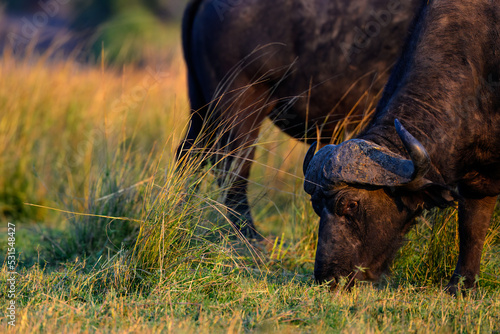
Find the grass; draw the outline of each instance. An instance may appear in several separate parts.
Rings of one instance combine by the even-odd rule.
[[[267,123],[256,154],[259,163],[254,165],[250,195],[258,228],[269,240],[254,247],[235,237],[226,219],[227,209],[218,202],[221,193],[207,169],[197,170],[198,160],[182,171],[177,170],[173,155],[188,122],[188,108],[184,66],[178,53],[161,68],[125,66],[119,68],[82,66],[71,60],[17,59],[7,52],[0,60],[0,172],[0,215],[2,235],[7,235],[7,221],[16,224],[16,248],[19,261],[16,285],[16,327],[10,327],[3,311],[0,326],[2,333],[77,332],[105,333],[132,332],[176,332],[188,333],[229,332],[500,332],[500,209],[496,214],[487,239],[478,291],[454,298],[443,293],[442,287],[452,272],[457,257],[456,210],[428,212],[410,233],[393,266],[391,275],[378,284],[359,284],[350,291],[329,292],[326,287],[313,284],[312,275],[318,222],[302,189],[301,162],[307,147],[286,137]],[[0,275],[2,283],[10,278],[5,261]],[[9,302],[5,288],[0,296],[2,306]]]

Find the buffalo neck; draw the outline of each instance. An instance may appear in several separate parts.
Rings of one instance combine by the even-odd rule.
[[[404,156],[407,154],[394,128],[394,119],[399,119],[403,125],[427,150],[432,162],[432,168],[427,177],[433,181],[456,185],[467,174],[493,156],[499,157],[500,131],[500,80],[499,76],[500,64],[500,12],[495,2],[484,0],[467,2],[447,1],[432,1],[422,7],[415,20],[401,57],[395,66],[372,121],[358,137],[372,141]],[[496,149],[491,149],[491,140],[496,141]]]

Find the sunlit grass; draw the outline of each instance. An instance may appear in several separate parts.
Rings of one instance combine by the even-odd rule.
[[[225,189],[217,188],[211,165],[201,168],[202,161],[192,158],[181,168],[173,157],[188,123],[185,71],[180,54],[160,67],[125,66],[118,68],[85,66],[72,60],[50,61],[38,58],[18,59],[7,53],[0,60],[0,160],[0,216],[3,230],[9,220],[18,226],[16,245],[21,261],[17,285],[17,332],[240,332],[247,331],[280,332],[490,332],[499,329],[500,246],[498,210],[486,243],[478,292],[456,298],[448,297],[441,289],[453,270],[457,255],[456,213],[453,209],[427,213],[409,236],[392,269],[394,274],[378,285],[360,284],[349,293],[344,291],[330,292],[323,286],[314,285],[312,275],[318,222],[302,189],[302,160],[307,146],[289,138],[266,122],[259,142],[251,177],[250,198],[257,227],[268,240],[254,246],[237,237],[227,219],[228,209],[220,202]],[[5,265],[0,274],[2,282],[8,277]],[[339,125],[338,136],[344,136],[344,128]],[[1,330],[8,327],[2,317]]]

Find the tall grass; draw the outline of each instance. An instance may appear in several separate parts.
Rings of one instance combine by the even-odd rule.
[[[218,188],[210,166],[201,169],[202,160],[192,159],[180,167],[173,157],[188,122],[188,109],[184,66],[179,54],[160,68],[125,66],[120,68],[94,67],[80,64],[73,60],[50,61],[44,58],[17,59],[7,52],[0,60],[0,76],[5,84],[0,85],[0,220],[14,222],[18,227],[16,246],[21,254],[21,264],[18,268],[18,332],[160,332],[239,332],[243,331],[296,332],[469,331],[474,329],[488,331],[498,330],[500,307],[498,302],[500,221],[497,210],[486,242],[478,293],[454,299],[442,293],[441,286],[452,273],[457,253],[456,212],[452,210],[427,212],[410,234],[392,269],[393,275],[377,286],[361,284],[350,293],[339,291],[332,293],[313,283],[312,276],[318,221],[302,188],[301,164],[307,146],[290,139],[266,122],[258,145],[249,192],[257,227],[268,240],[254,246],[238,238],[227,218],[229,209],[219,202],[225,189]],[[4,264],[0,276],[6,280],[8,270]],[[7,328],[3,317],[0,327]]]
[[[2,75],[19,96],[11,94],[4,84],[0,93],[2,135],[2,188],[3,218],[42,232],[37,242],[45,244],[36,258],[33,251],[25,253],[23,259],[28,266],[40,260],[55,264],[82,256],[92,262],[126,252],[133,270],[137,267],[150,272],[176,270],[182,265],[187,265],[231,252],[232,245],[227,247],[231,230],[227,218],[227,208],[217,201],[221,194],[209,172],[201,170],[199,160],[189,161],[181,170],[173,155],[188,122],[188,106],[183,65],[179,53],[172,62],[160,69],[128,67],[117,69],[84,66],[73,61],[49,61],[45,58],[18,60],[6,52],[0,67]],[[244,248],[250,251],[249,256],[254,259],[255,255],[248,243]]]
[[[124,67],[119,70],[107,70],[85,66],[72,61],[48,61],[43,58],[20,61],[7,52],[0,63],[0,74],[6,84],[0,86],[0,217],[6,220],[40,224],[44,227],[63,227],[73,230],[75,244],[71,248],[88,254],[102,251],[95,248],[97,243],[104,247],[110,233],[130,233],[130,228],[121,229],[128,224],[126,220],[112,220],[100,217],[58,213],[45,206],[77,213],[96,214],[103,216],[138,218],[141,213],[145,190],[160,167],[163,171],[172,157],[161,154],[166,143],[171,146],[181,135],[187,119],[186,113],[174,114],[173,108],[188,110],[180,56],[165,68],[140,70]]]

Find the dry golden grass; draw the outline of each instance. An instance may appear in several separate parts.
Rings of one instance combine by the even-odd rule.
[[[124,67],[119,70],[102,69],[83,65],[71,61],[17,60],[11,55],[5,54],[0,63],[0,75],[4,83],[0,88],[0,161],[0,188],[7,192],[3,199],[11,198],[11,206],[4,207],[0,212],[6,215],[26,210],[21,203],[54,204],[63,196],[85,198],[89,196],[88,178],[106,165],[111,168],[119,150],[135,150],[127,154],[146,160],[153,149],[157,153],[162,151],[165,143],[168,154],[177,143],[183,132],[188,120],[188,107],[184,69],[180,56],[176,57],[173,62],[160,69]],[[43,210],[33,209],[38,214],[42,214]],[[129,141],[133,141],[133,147],[127,147]],[[44,219],[35,215],[33,219]]]

